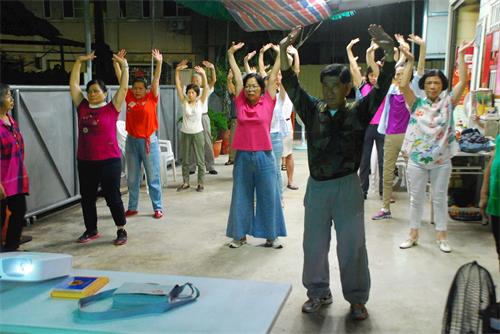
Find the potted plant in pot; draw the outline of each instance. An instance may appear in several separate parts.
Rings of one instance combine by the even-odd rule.
[[[217,112],[209,108],[208,115],[210,119],[212,140],[213,144],[214,156],[216,159],[220,153],[222,145],[222,135],[224,131],[228,130],[228,125],[227,118],[225,114],[221,112]]]

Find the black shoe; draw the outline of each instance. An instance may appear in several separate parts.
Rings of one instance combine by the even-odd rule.
[[[118,229],[117,232],[117,237],[114,241],[114,245],[122,245],[126,243],[127,243],[127,233],[125,229]]]
[[[189,171],[190,176],[191,175],[195,174],[195,171]]]
[[[99,238],[100,236],[97,230],[91,233],[90,233],[86,231],[77,239],[77,242],[82,243],[86,243],[92,240]]]
[[[202,185],[198,185],[196,191],[199,192],[203,192],[204,190],[204,186]]]
[[[364,193],[364,198],[366,201],[367,197],[367,193]]]
[[[211,170],[207,173],[214,175],[217,175],[219,173],[215,170]]]
[[[306,301],[303,305],[302,308],[302,312],[305,313],[312,313],[316,312],[323,306],[328,305],[332,303],[332,296],[330,292],[326,297],[318,298],[311,298]]]

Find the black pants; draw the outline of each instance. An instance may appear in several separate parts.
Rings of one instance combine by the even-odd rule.
[[[26,198],[25,194],[19,194],[17,195],[10,196],[0,201],[0,226],[3,226],[6,214],[6,210],[8,206],[11,213],[7,230],[5,244],[1,247],[2,251],[14,251],[18,249],[22,231],[24,224],[24,217],[26,213],[27,208],[26,203]],[[0,230],[1,233],[1,227]]]
[[[359,174],[360,177],[362,190],[364,194],[368,193],[369,186],[370,164],[373,142],[375,141],[376,145],[378,162],[379,176],[379,194],[382,195],[383,189],[383,161],[384,153],[383,149],[384,145],[384,140],[385,136],[377,132],[378,124],[370,124],[366,130],[364,139],[362,156],[361,159]]]
[[[492,231],[495,241],[497,254],[498,254],[500,260],[500,218],[499,216],[495,216],[491,215],[490,218],[491,223]]]
[[[90,161],[78,160],[78,170],[81,198],[81,203],[86,230],[90,233],[97,231],[97,212],[96,205],[98,186],[101,185],[101,189],[116,226],[124,226],[126,222],[123,203],[121,197],[120,189],[121,167],[121,159],[111,159],[99,161]]]

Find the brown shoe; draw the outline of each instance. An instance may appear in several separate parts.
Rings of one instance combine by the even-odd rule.
[[[364,320],[368,318],[368,313],[366,308],[364,304],[351,304],[350,311],[351,318],[354,320],[360,321]]]

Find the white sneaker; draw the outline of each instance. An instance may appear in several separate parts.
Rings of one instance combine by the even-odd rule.
[[[236,240],[234,239],[228,244],[229,248],[238,248],[246,244],[247,243],[246,239]]]
[[[450,253],[452,249],[451,248],[447,240],[445,239],[441,240],[438,240],[436,241],[441,251],[446,253]]]
[[[400,244],[399,248],[402,249],[407,249],[417,245],[417,239],[413,240],[415,239],[408,238],[407,240]]]
[[[283,243],[282,245],[281,241],[277,238],[273,240],[266,240],[266,244],[265,242],[264,247],[271,247],[275,249],[279,249],[283,248]]]

